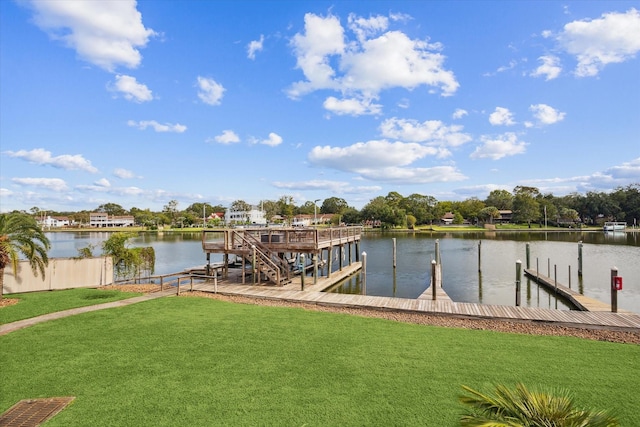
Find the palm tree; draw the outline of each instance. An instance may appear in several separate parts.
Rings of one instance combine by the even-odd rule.
[[[50,242],[44,234],[34,218],[27,214],[16,212],[5,214],[0,214],[0,300],[3,296],[4,274],[4,270],[7,265],[11,265],[15,275],[17,271],[20,254],[28,260],[35,276],[40,272],[44,278],[45,272],[45,267],[48,263],[48,259],[47,252],[50,247]]]
[[[467,413],[461,417],[461,426],[478,427],[544,427],[548,426],[563,427],[581,427],[585,426],[596,427],[610,427],[619,426],[617,419],[604,411],[584,410],[576,408],[574,400],[567,391],[559,390],[554,394],[542,392],[531,392],[523,384],[517,384],[515,390],[511,390],[502,385],[496,386],[495,395],[483,394],[468,387],[462,386],[471,396],[460,396],[460,401],[469,407]]]

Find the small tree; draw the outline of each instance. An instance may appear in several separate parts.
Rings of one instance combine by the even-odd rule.
[[[114,272],[116,279],[125,279],[139,276],[144,272],[149,275],[153,274],[155,262],[155,253],[153,247],[135,248],[128,248],[126,245],[128,239],[134,237],[134,233],[117,232],[112,234],[109,238],[102,243],[102,248],[105,255],[109,255],[113,257]]]
[[[478,427],[484,426],[503,427],[545,427],[549,426],[562,427],[610,427],[619,426],[617,419],[604,411],[579,409],[575,405],[574,400],[567,391],[559,390],[551,393],[530,391],[522,384],[517,384],[515,390],[511,390],[505,386],[501,385],[496,386],[495,394],[484,394],[463,385],[463,389],[471,395],[460,397],[460,401],[467,406],[468,412],[461,417],[461,426]]]
[[[47,252],[50,247],[50,242],[34,218],[28,214],[17,212],[6,214],[0,214],[0,299],[3,299],[3,286],[4,270],[7,265],[11,265],[15,275],[18,268],[19,257],[21,253],[29,262],[35,276],[40,272],[44,278],[45,274],[45,268],[48,264],[48,256]]]

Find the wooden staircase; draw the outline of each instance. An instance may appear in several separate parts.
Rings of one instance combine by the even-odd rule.
[[[264,274],[268,280],[278,286],[282,286],[291,282],[290,274],[290,265],[277,254],[263,245],[254,235],[236,232],[233,235],[233,247],[237,249],[244,259],[252,265],[255,252],[255,267],[258,271],[258,274]]]

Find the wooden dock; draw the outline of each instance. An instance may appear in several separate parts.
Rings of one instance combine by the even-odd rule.
[[[418,296],[418,299],[423,299],[434,300],[433,293],[434,286],[435,286],[436,294],[435,300],[448,302],[452,302],[451,298],[448,295],[442,287],[442,272],[441,265],[437,265],[435,271],[435,284],[430,282],[430,285],[422,294]]]
[[[601,328],[640,331],[640,315],[633,313],[620,313],[575,311],[467,303],[457,303],[450,300],[412,299],[333,293],[293,289],[284,289],[280,287],[225,284],[219,284],[216,290],[210,282],[194,285],[194,290],[231,295],[237,295],[255,298],[271,299],[302,303],[384,310],[399,311],[466,318],[490,319],[519,322],[542,322],[565,326],[596,329]]]
[[[611,312],[611,305],[581,294],[578,292],[558,282],[551,278],[541,274],[533,269],[524,269],[525,275],[534,280],[539,284],[544,286],[549,290],[556,293],[568,301],[577,308],[582,311],[597,312]]]

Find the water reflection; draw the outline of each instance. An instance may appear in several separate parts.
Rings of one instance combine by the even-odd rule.
[[[515,305],[515,268],[516,260],[529,258],[529,266],[567,286],[576,282],[580,293],[604,302],[609,302],[610,267],[617,265],[625,279],[624,309],[640,313],[640,265],[638,261],[640,252],[632,237],[620,241],[633,243],[611,244],[605,240],[604,233],[573,233],[569,232],[521,233],[500,232],[491,234],[493,238],[487,239],[485,233],[419,233],[403,235],[382,233],[365,235],[362,242],[362,249],[368,255],[367,280],[367,294],[371,295],[416,298],[430,285],[430,263],[435,257],[435,240],[439,238],[443,269],[443,288],[454,301],[504,305]],[[521,289],[523,306],[561,309],[566,310],[571,309],[563,300],[528,278],[525,289]],[[577,274],[578,241],[583,241],[583,276]],[[332,291],[350,293],[355,277]],[[396,238],[398,256],[396,269],[392,264],[392,237]]]
[[[624,279],[624,289],[619,294],[618,309],[640,312],[640,243],[636,233],[626,233],[624,239],[607,237],[601,232],[584,232],[514,233],[510,232],[486,233],[413,233],[405,234],[365,233],[360,249],[368,254],[366,294],[416,299],[429,286],[431,260],[435,259],[435,240],[439,238],[443,269],[443,288],[454,301],[506,305],[515,305],[515,263],[518,259],[526,261],[526,244],[529,243],[530,267],[550,277],[556,265],[558,282],[567,285],[576,283],[580,293],[604,302],[610,302],[610,269],[615,265]],[[200,233],[158,232],[154,233],[141,233],[131,240],[131,246],[153,246],[156,252],[156,274],[171,273],[207,263],[202,249]],[[46,234],[53,246],[49,253],[50,258],[78,256],[78,250],[92,245],[94,255],[102,254],[101,243],[109,237],[109,232],[56,232]],[[569,309],[564,303],[532,281],[527,281],[526,288],[521,290],[523,305],[533,307],[552,308]],[[336,292],[361,294],[364,288],[359,273],[346,281]],[[344,266],[349,258],[356,259],[355,255],[341,253],[336,250],[332,254],[335,269],[341,260]],[[578,241],[583,241],[583,276],[577,274]],[[396,238],[397,253],[396,268],[393,268],[393,243],[392,238]],[[212,254],[211,262],[222,262],[222,254]]]

